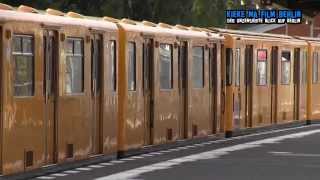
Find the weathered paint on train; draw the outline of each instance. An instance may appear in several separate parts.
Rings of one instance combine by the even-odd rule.
[[[296,39],[292,37],[280,35],[262,34],[247,32],[219,29],[213,29],[225,36],[225,48],[232,49],[230,57],[230,65],[229,65],[225,57],[224,65],[227,66],[231,66],[229,71],[225,73],[230,73],[230,79],[226,79],[228,75],[224,76],[226,83],[226,111],[225,120],[227,124],[225,129],[230,133],[242,129],[268,126],[274,124],[278,124],[292,122],[297,120],[302,121],[307,119],[307,60],[306,56],[308,48],[305,41]],[[290,71],[288,83],[281,83],[281,58],[282,52],[286,52],[290,53]],[[265,59],[259,60],[266,63],[265,82],[262,83],[258,82],[258,51],[265,53]],[[299,71],[295,70],[299,67]]]
[[[1,38],[0,111],[1,126],[0,165],[1,173],[5,175],[28,171],[45,165],[75,161],[99,154],[114,155],[143,148],[144,146],[170,143],[180,139],[188,139],[223,133],[231,134],[236,131],[279,124],[309,120],[318,120],[320,116],[318,91],[319,67],[319,55],[314,61],[314,54],[320,50],[320,39],[237,31],[213,28],[212,30],[179,25],[173,26],[163,23],[155,24],[147,21],[139,22],[127,19],[120,20],[107,17],[102,18],[86,17],[73,12],[65,13],[51,9],[40,11],[27,6],[15,8],[0,3]],[[70,82],[73,65],[80,62],[83,76],[75,86],[83,84],[77,93],[72,92]],[[16,78],[24,75],[32,79],[20,79],[23,83],[16,83]],[[28,88],[27,94],[21,96],[19,87]],[[169,69],[161,69],[170,63]],[[283,80],[282,72],[288,72]],[[313,68],[316,61],[318,68]],[[69,58],[80,60],[76,62]]]
[[[213,110],[210,105],[211,101],[209,91],[209,47],[216,45],[219,52],[222,38],[213,33],[200,30],[185,29],[171,26],[161,23],[157,25],[149,22],[138,22],[126,19],[124,19],[118,22],[120,37],[120,44],[119,77],[122,81],[119,85],[119,135],[119,151],[124,152],[141,148],[147,145],[155,145],[167,143],[174,141],[180,138],[190,138],[199,134],[192,133],[192,128],[197,128],[201,137],[216,132],[216,124],[212,121],[211,114]],[[204,51],[204,87],[198,89],[192,88],[192,83],[190,75],[186,74],[186,77],[181,77],[182,63],[188,64],[184,72],[192,72],[192,48],[196,46],[202,47]],[[171,45],[172,53],[172,87],[165,89],[161,87],[159,74],[160,72],[160,53],[159,47],[163,44]],[[136,71],[136,86],[134,90],[128,90],[128,68],[129,64],[128,45],[130,42],[135,43]],[[186,59],[179,59],[179,51],[183,42],[187,42],[187,50],[188,54]],[[182,85],[180,77],[186,80],[186,92],[182,92]],[[145,57],[146,47],[150,48],[151,58]],[[219,106],[220,100],[218,96],[216,105]],[[151,88],[146,86],[145,84],[151,84]],[[182,101],[187,104],[181,104]],[[146,64],[150,64],[148,68]]]
[[[10,174],[38,168],[44,165],[87,158],[92,154],[101,153],[117,153],[117,93],[110,90],[111,83],[109,83],[108,66],[109,60],[107,42],[103,48],[103,57],[101,79],[101,94],[100,98],[101,112],[95,115],[101,117],[97,122],[93,122],[93,95],[91,89],[91,35],[100,34],[105,42],[118,39],[118,33],[116,25],[108,22],[84,19],[78,19],[71,17],[63,17],[46,14],[31,13],[25,12],[26,7],[16,10],[0,10],[0,16],[2,37],[1,84],[1,108],[2,132],[1,163],[2,174]],[[12,53],[14,47],[13,38],[18,35],[27,36],[32,39],[32,57],[34,64],[34,94],[29,96],[15,96],[14,91],[15,66]],[[65,85],[66,67],[67,41],[69,37],[82,39],[83,43],[83,93],[67,94]],[[53,37],[54,49],[51,69],[47,69],[45,64],[47,57],[45,50],[46,43],[44,39],[49,37],[50,32]],[[52,83],[52,94],[47,94],[46,87],[47,83]],[[45,74],[46,70],[53,72],[49,82]],[[98,132],[99,142],[94,142],[94,137]],[[100,146],[100,150],[95,150],[95,146]],[[96,123],[100,125],[95,127]]]
[[[320,61],[320,39],[318,38],[296,37],[299,39],[307,41],[308,45],[308,68],[309,66],[308,75],[309,79],[308,80],[308,91],[307,95],[308,107],[307,119],[310,120],[319,120],[320,118],[320,102],[318,93],[320,89],[319,80],[319,74],[318,69],[319,71],[319,65],[318,61]]]

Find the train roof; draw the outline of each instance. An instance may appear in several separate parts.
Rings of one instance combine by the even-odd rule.
[[[271,41],[283,42],[291,44],[307,45],[307,44],[306,40],[301,39],[291,36],[279,34],[263,33],[251,32],[247,31],[226,29],[218,28],[214,28],[212,27],[208,29],[210,29],[216,32],[221,33],[226,36],[227,35],[238,37],[246,39],[254,40],[258,40]]]
[[[0,4],[0,21],[14,21],[31,22],[40,23],[44,25],[53,26],[60,26],[67,25],[82,26],[99,30],[117,30],[117,26],[114,22],[106,21],[101,18],[90,17],[86,16],[73,12],[64,13],[57,10],[50,9],[44,10],[46,11],[37,10],[33,8],[26,6],[22,5],[17,8],[12,7],[4,4]]]
[[[151,22],[145,21],[140,22],[127,19],[123,19],[121,20],[109,17],[97,17],[85,16],[74,12],[70,12],[66,13],[56,10],[50,8],[44,11],[35,9],[31,7],[22,5],[16,8],[5,4],[0,3],[0,21],[6,22],[13,21],[32,22],[39,23],[44,25],[53,26],[63,26],[65,25],[82,26],[98,30],[117,30],[118,28],[117,24],[129,31],[135,31],[144,33],[161,34],[171,35],[185,37],[193,37],[213,39],[223,39],[223,36],[210,30],[203,28],[193,27],[189,27],[181,25],[177,25],[173,26],[164,23],[160,23],[156,24]]]
[[[237,35],[244,35],[258,37],[256,38],[263,37],[276,38],[291,39],[295,39],[291,36],[278,34],[264,33],[260,33],[248,31],[239,30],[225,29],[212,27],[208,29],[212,29],[210,30],[221,33]]]
[[[189,27],[181,25],[174,25],[174,26],[164,23],[160,23],[156,24],[148,21],[143,21],[141,22],[128,19],[117,20],[118,23],[124,30],[129,31],[139,32],[147,34],[159,34],[173,36],[177,36],[183,38],[193,37],[196,38],[219,39],[224,39],[224,37],[220,34],[214,32],[210,30],[204,28],[194,27],[193,26]],[[112,21],[116,20],[112,18],[111,21]]]
[[[311,44],[315,45],[316,44],[318,46],[320,46],[320,38],[310,37],[295,36],[297,39],[304,40]]]

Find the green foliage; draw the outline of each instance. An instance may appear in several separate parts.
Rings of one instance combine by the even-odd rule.
[[[31,6],[38,9],[54,8],[65,12],[70,11],[74,11],[85,15],[94,16],[109,16],[117,18],[130,18],[136,20],[147,20],[155,22],[165,22],[171,24],[179,24],[199,26],[224,26],[225,18],[225,9],[238,7],[240,0],[0,0],[1,3],[5,3],[14,6],[18,6],[22,4]]]

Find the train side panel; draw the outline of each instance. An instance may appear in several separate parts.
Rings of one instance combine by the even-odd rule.
[[[119,65],[119,95],[118,118],[119,126],[118,131],[119,143],[119,147],[118,151],[123,152],[130,150],[139,148],[143,146],[145,141],[144,138],[145,131],[144,110],[143,96],[142,93],[141,84],[142,51],[140,51],[142,48],[142,40],[139,33],[129,33],[120,26],[119,25],[120,33],[120,47],[119,56],[120,58],[118,63]],[[129,72],[129,57],[130,59],[130,75]],[[130,83],[129,80],[129,75],[130,77]]]
[[[26,23],[21,26],[21,23],[12,23],[8,23],[3,27],[6,34],[3,35],[3,48],[7,51],[3,51],[2,66],[2,91],[3,95],[2,100],[3,113],[2,117],[3,121],[3,131],[2,142],[4,145],[2,148],[2,174],[10,174],[24,171],[25,170],[38,168],[45,164],[45,133],[45,115],[43,90],[43,70],[42,51],[38,48],[43,46],[41,28],[36,24],[30,23]],[[21,47],[23,43],[25,46]]]
[[[153,80],[154,88],[153,86],[154,96],[154,108],[153,106],[154,114],[153,135],[152,140],[153,144],[163,144],[168,142],[177,140],[179,136],[179,107],[178,84],[178,48],[176,44],[176,39],[173,37],[162,37],[160,36],[155,39],[159,46],[154,48],[154,53],[155,53],[153,65],[154,65]]]
[[[312,43],[313,44],[309,44],[309,49],[310,77],[310,82],[309,82],[311,87],[309,92],[311,97],[309,102],[311,106],[310,109],[310,116],[311,116],[309,120],[319,120],[320,118],[320,102],[319,97],[320,97],[318,92],[320,91],[319,74],[320,48],[318,44]]]
[[[199,41],[193,40],[189,48],[189,84],[189,100],[190,98],[189,105],[189,119],[191,126],[191,137],[201,136],[205,136],[212,133],[213,124],[213,120],[211,119],[210,110],[210,102],[209,90],[210,86],[209,77],[209,52],[207,46],[208,46],[206,41]]]
[[[118,123],[117,119],[118,113],[117,115],[118,95],[118,81],[119,83],[118,74],[118,66],[117,64],[119,60],[118,53],[119,42],[118,39],[118,32],[108,32],[104,34],[103,44],[104,46],[103,56],[102,61],[103,59],[103,67],[102,71],[100,75],[104,77],[101,80],[101,85],[103,91],[102,96],[102,111],[101,109],[102,124],[99,131],[102,135],[102,139],[100,142],[100,147],[102,147],[102,153],[108,155],[117,153],[118,138]]]

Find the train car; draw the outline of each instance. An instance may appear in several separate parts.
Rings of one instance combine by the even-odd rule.
[[[1,60],[0,64],[1,114],[1,171],[3,175],[31,170],[45,165],[88,158],[90,155],[116,153],[117,149],[117,85],[116,80],[117,72],[116,62],[117,58],[118,32],[116,24],[101,20],[92,20],[74,12],[64,13],[51,9],[40,11],[30,7],[22,5],[16,9],[4,4],[0,4]]]
[[[128,155],[146,146],[170,144],[180,139],[191,139],[226,133],[227,137],[252,129],[283,124],[303,123],[307,120],[320,120],[320,100],[317,93],[320,89],[319,61],[320,39],[240,31],[215,28],[208,29],[144,21],[140,22],[127,19],[120,20],[108,17],[99,18],[83,16],[74,12],[65,13],[52,9],[42,11],[23,5],[16,8],[0,3],[0,34],[1,39],[0,82],[0,163],[0,172],[5,175],[32,170],[47,165],[56,164],[89,158],[98,155]]]
[[[226,135],[231,136],[235,133],[245,129],[269,126],[273,124],[280,124],[300,121],[302,122],[306,120],[307,112],[307,52],[308,50],[306,42],[292,37],[281,35],[267,34],[221,29],[215,28],[216,32],[222,33],[226,37],[225,44],[225,61],[222,70],[225,74],[222,78],[226,80],[225,99],[225,114],[223,114],[226,124]]]
[[[219,98],[209,92],[212,84],[209,80],[211,76],[209,72],[209,52],[212,51],[212,59],[211,63],[215,65],[215,78],[219,77],[218,63],[220,59],[219,53],[220,49],[221,37],[214,33],[210,33],[196,28],[189,28],[179,25],[175,27],[164,23],[155,24],[147,21],[139,22],[127,19],[123,19],[118,22],[120,37],[120,45],[119,78],[121,81],[119,84],[119,101],[118,112],[119,130],[118,138],[120,155],[134,151],[148,145],[158,145],[172,142],[178,139],[189,138],[193,136],[203,136],[216,132],[218,118],[213,118],[214,108],[211,104],[214,98],[216,108],[220,103]],[[218,78],[215,82],[219,82]]]
[[[312,121],[320,120],[320,97],[318,92],[320,91],[320,76],[319,72],[320,60],[320,39],[318,38],[296,37],[299,39],[304,40],[308,42],[308,52],[309,62],[308,60],[309,65],[308,66],[310,70],[308,71],[308,75],[309,79],[308,80],[308,99],[308,113],[307,117],[308,123],[312,123]]]

